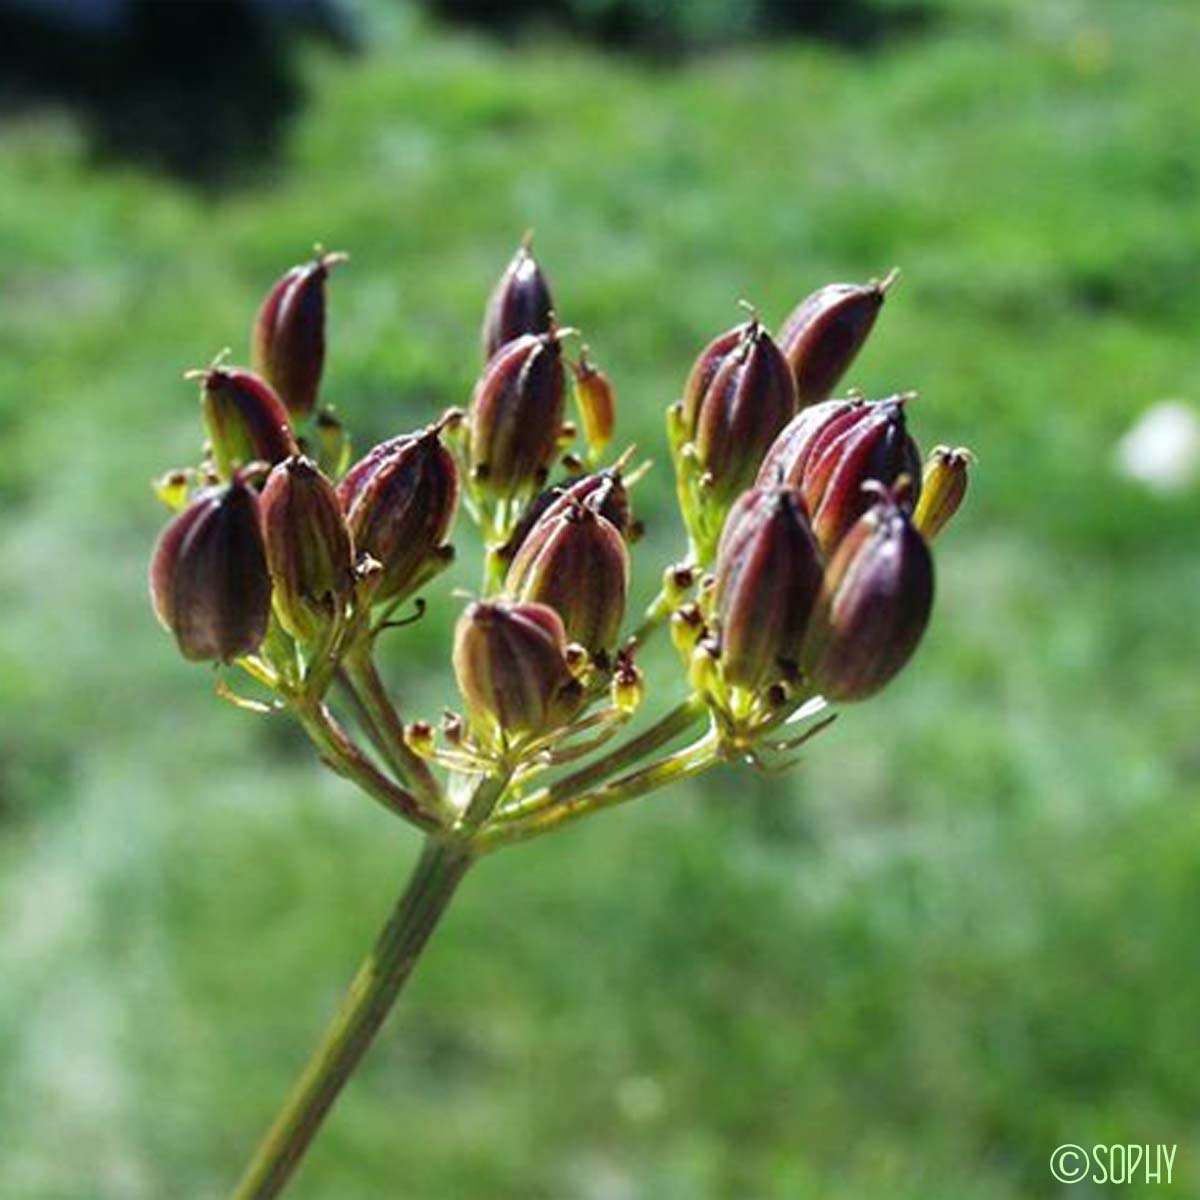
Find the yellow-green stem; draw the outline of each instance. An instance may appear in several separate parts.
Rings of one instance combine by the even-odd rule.
[[[474,857],[464,842],[429,838],[411,878],[368,957],[361,966],[338,1011],[271,1128],[256,1151],[233,1194],[233,1200],[268,1200],[281,1194],[339,1094],[379,1030]]]
[[[437,823],[413,795],[384,775],[350,738],[322,703],[301,699],[293,704],[293,711],[308,735],[320,751],[323,759],[332,769],[354,783],[388,810],[409,820],[427,831],[437,828]]]
[[[701,721],[707,712],[702,698],[692,696],[673,708],[641,734],[578,770],[529,795],[503,812],[503,818],[516,820],[566,800],[596,785],[606,778],[650,755]]]
[[[695,742],[660,761],[628,775],[539,810],[526,818],[486,829],[474,840],[480,852],[493,850],[506,844],[539,836],[570,822],[699,774],[722,761],[716,732],[709,731]]]

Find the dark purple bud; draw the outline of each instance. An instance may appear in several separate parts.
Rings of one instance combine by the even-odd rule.
[[[482,347],[485,362],[489,361],[503,345],[525,334],[541,334],[552,330],[553,305],[547,279],[533,256],[528,237],[520,246],[492,292],[486,308],[482,331]]]
[[[260,499],[268,566],[274,587],[274,604],[281,624],[297,639],[313,640],[328,629],[341,610],[354,581],[354,554],[350,535],[335,488],[310,460],[298,456],[278,464],[271,472]]]
[[[862,485],[872,482],[891,487],[905,476],[910,481],[904,499],[910,509],[920,487],[921,461],[917,445],[907,431],[905,416],[905,395],[882,401],[829,401],[801,411],[768,452],[759,474],[759,483],[780,482],[800,487],[819,545],[828,557],[851,525],[874,503],[873,494]]]
[[[273,465],[299,452],[285,407],[270,385],[252,372],[238,368],[216,367],[193,373],[201,380],[204,417],[218,474],[225,479],[231,478],[238,468],[257,461]]]
[[[567,666],[567,643],[563,624],[556,612],[543,604],[495,602],[470,604],[456,626],[453,662],[456,678],[475,727],[486,736],[509,738],[544,733],[570,716],[579,707],[580,687]]]
[[[218,660],[227,662],[256,650],[266,634],[271,607],[271,584],[266,562],[258,503],[255,493],[239,478],[227,486],[204,491],[167,525],[158,541],[151,561],[150,584],[152,603],[160,622],[173,633],[184,656],[193,661]]]
[[[800,410],[780,432],[768,450],[760,467],[756,482],[759,487],[784,486],[801,486],[808,457],[818,437],[834,419],[862,408],[862,401],[838,399],[815,404]]]
[[[716,499],[730,498],[751,483],[768,447],[796,410],[795,388],[785,359],[763,326],[754,320],[741,327],[737,341],[718,363],[709,346],[693,370],[682,414],[701,469],[708,475]],[[709,380],[703,391],[697,391],[703,379]]]
[[[920,450],[906,429],[904,396],[866,404],[859,411],[830,423],[815,442],[805,468],[802,490],[819,544],[826,555],[830,554],[849,528],[875,501],[865,484],[876,483],[890,488],[905,477],[908,483],[902,494],[904,505],[910,512],[922,480]]]
[[[797,672],[807,626],[821,590],[822,574],[820,559],[800,494],[795,488],[755,488],[743,494],[732,508],[723,531],[717,554],[715,607],[720,621],[720,660],[727,683],[757,691]]]
[[[557,450],[564,417],[565,377],[558,332],[523,335],[501,347],[488,363],[474,393],[469,415],[469,460],[476,485],[500,499],[527,494],[543,484]]]
[[[400,436],[373,448],[336,487],[356,549],[379,561],[383,573],[374,593],[375,601],[399,599],[409,594],[450,561],[452,549],[443,543],[455,518],[459,491],[458,476],[453,457],[442,442],[438,424],[419,434]]]
[[[534,528],[545,518],[558,515],[579,504],[592,509],[609,521],[629,541],[634,529],[628,494],[620,469],[613,467],[547,489],[537,495],[526,508],[504,551],[505,557],[511,560]]]
[[[326,282],[331,268],[347,258],[343,253],[329,253],[290,269],[271,289],[259,310],[252,333],[252,359],[254,367],[274,388],[294,419],[306,419],[315,408],[325,356]]]
[[[849,284],[830,284],[813,293],[800,303],[785,322],[779,334],[779,344],[791,367],[801,408],[827,399],[859,352],[874,324],[887,292],[899,274],[893,270],[884,280],[863,285]]]
[[[534,527],[513,560],[506,579],[506,589],[515,599],[550,605],[562,618],[568,639],[578,643],[594,656],[615,648],[624,614],[629,581],[630,564],[625,542],[617,528],[586,503],[573,500],[557,512],[551,510]]]
[[[906,512],[889,493],[884,495],[859,519],[842,540],[827,569],[825,586],[803,657],[817,689],[831,701],[862,700],[885,686],[910,659],[928,623],[934,592],[932,559],[926,544]]]

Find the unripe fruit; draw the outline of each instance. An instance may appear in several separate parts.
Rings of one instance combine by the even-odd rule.
[[[217,660],[227,662],[258,649],[267,631],[271,602],[271,584],[267,567],[257,498],[251,488],[238,477],[229,485],[204,491],[166,526],[155,547],[149,574],[152,603],[160,622],[173,633],[185,658],[196,661]]]
[[[528,237],[520,246],[497,283],[487,303],[481,336],[484,361],[488,362],[502,346],[522,335],[547,333],[552,327],[553,307],[548,281],[533,255]]]
[[[254,367],[273,387],[294,419],[303,420],[310,415],[316,404],[325,356],[326,282],[331,268],[347,258],[341,253],[322,254],[314,260],[291,268],[271,289],[259,310],[252,332],[252,359]]]
[[[807,626],[821,589],[822,573],[819,555],[799,492],[793,488],[755,488],[743,494],[732,508],[719,545],[716,563],[715,604],[720,623],[720,659],[725,679],[730,684],[757,691],[797,671]]]
[[[925,542],[895,498],[886,492],[844,537],[827,569],[825,586],[803,658],[815,685],[829,701],[862,700],[879,690],[895,676],[915,651],[929,619],[934,589],[932,560]]]
[[[215,367],[190,374],[201,380],[203,413],[218,474],[224,479],[231,478],[237,469],[257,461],[272,465],[299,452],[285,407],[270,385],[253,373],[239,368]]]
[[[296,456],[274,467],[262,492],[260,503],[268,566],[274,587],[274,605],[281,624],[296,638],[311,641],[327,630],[338,614],[354,581],[354,555],[351,538],[335,489],[310,460]]]

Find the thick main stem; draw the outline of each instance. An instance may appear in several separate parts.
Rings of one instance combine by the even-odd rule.
[[[428,838],[414,872],[374,947],[356,975],[337,1012],[267,1135],[261,1142],[233,1194],[233,1200],[267,1200],[280,1194],[301,1160],[341,1090],[383,1024],[431,934],[474,858],[462,842]]]

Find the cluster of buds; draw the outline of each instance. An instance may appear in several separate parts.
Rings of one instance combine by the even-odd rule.
[[[667,417],[688,554],[664,574],[664,591],[632,633],[625,628],[633,543],[641,528],[631,512],[631,448],[603,466],[615,430],[616,390],[583,349],[572,358],[547,278],[525,239],[486,303],[482,332],[483,366],[467,407],[382,442],[352,464],[348,435],[323,395],[329,270],[347,256],[322,252],[286,273],[266,295],[250,334],[252,370],[217,362],[196,373],[207,440],[197,465],[168,473],[157,490],[176,513],[160,538],[150,570],[154,609],[187,658],[238,667],[275,695],[251,706],[293,709],[330,763],[424,826],[524,829],[559,793],[527,790],[537,772],[596,752],[636,712],[645,687],[634,654],[665,623],[683,660],[688,699],[660,735],[653,730],[578,772],[593,783],[662,749],[684,718],[706,722],[705,763],[738,756],[764,765],[764,753],[797,743],[778,734],[827,703],[860,700],[881,689],[908,662],[927,624],[934,594],[930,543],[962,503],[971,455],[939,446],[924,465],[907,423],[914,395],[829,398],[868,337],[892,282],[826,286],[802,301],[774,338],[756,313],[705,345]],[[418,593],[454,559],[450,538],[460,498],[483,538],[483,584],[458,619],[451,658],[463,705],[440,724],[402,721],[372,661],[376,642],[405,601],[424,611]],[[361,749],[328,702],[337,684],[382,763]],[[498,781],[483,812],[471,800],[482,780]],[[697,751],[678,770],[696,770]]]
[[[930,617],[934,573],[928,545],[963,502],[971,455],[939,446],[924,465],[906,423],[914,396],[830,398],[874,324],[894,275],[875,285],[830,285],[802,302],[774,339],[755,313],[705,346],[667,418],[688,555],[662,572],[663,590],[631,632],[625,628],[637,521],[631,512],[632,447],[605,466],[617,412],[614,385],[583,350],[573,359],[545,276],[526,238],[493,291],[483,320],[483,368],[467,407],[376,445],[353,464],[347,430],[323,397],[329,270],[346,256],[323,253],[286,273],[267,294],[251,332],[252,370],[217,362],[196,373],[207,440],[196,465],[166,473],[156,490],[175,514],[161,534],[149,569],[152,607],[187,659],[215,663],[219,694],[246,709],[294,715],[329,766],[429,836],[414,875],[304,1078],[249,1167],[237,1196],[276,1196],[382,1020],[461,876],[476,857],[733,760],[775,770],[785,754],[829,724],[825,706],[872,696],[909,662]],[[439,723],[403,719],[376,663],[377,639],[426,612],[421,592],[455,557],[450,539],[461,499],[482,537],[482,586],[458,615],[450,658],[462,702]],[[634,735],[608,745],[639,711],[646,687],[637,652],[665,624],[682,659],[680,702]],[[246,678],[238,691],[225,680],[237,670]],[[577,421],[567,420],[568,391],[573,392]]]

